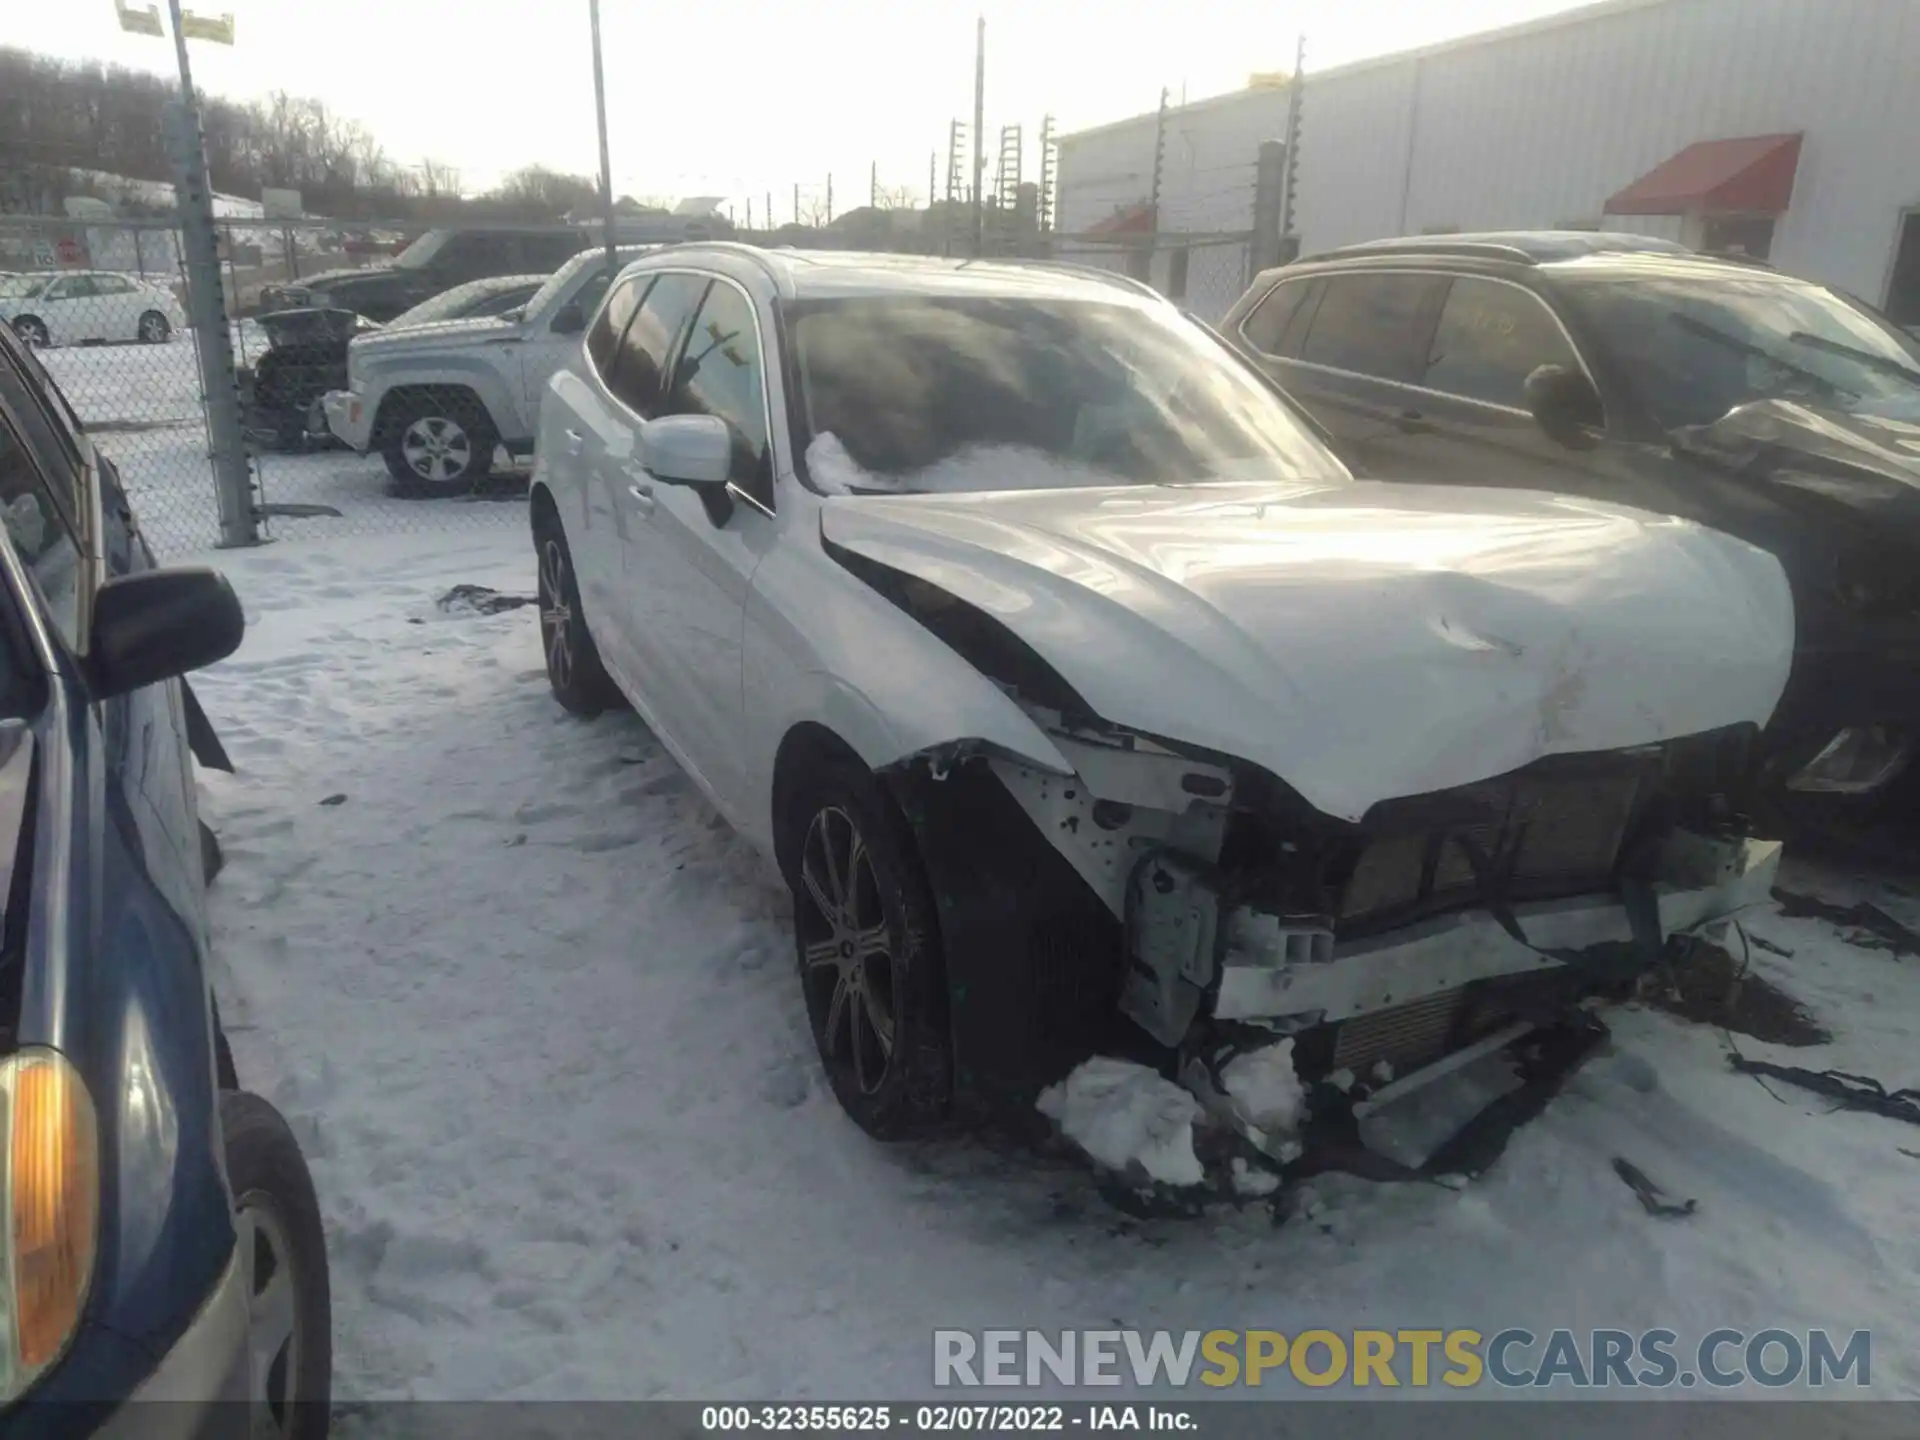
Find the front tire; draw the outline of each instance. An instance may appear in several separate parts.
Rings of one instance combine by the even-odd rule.
[[[29,315],[16,318],[12,323],[14,331],[21,342],[31,348],[48,348],[51,343],[50,333],[44,321],[34,316]]]
[[[788,811],[788,878],[794,901],[796,955],[815,1044],[836,1100],[860,1128],[881,1142],[924,1138],[945,1128],[951,1099],[952,1073],[945,979],[936,910],[907,821],[886,791],[863,767],[844,761],[827,763],[800,789]]]
[[[573,561],[558,519],[549,512],[536,519],[537,601],[542,645],[551,692],[566,711],[589,719],[620,704],[622,697],[605,670],[584,618]]]
[[[235,1202],[235,1222],[247,1284],[252,1436],[257,1440],[324,1440],[328,1430],[331,1392],[331,1306],[324,1231],[308,1166],[284,1118],[261,1097],[235,1090],[220,1095],[220,1115],[228,1176]]]
[[[383,458],[401,493],[436,495],[470,490],[490,473],[498,434],[480,401],[470,395],[458,394],[446,398],[422,397],[408,400],[387,424],[388,437],[382,448]]]
[[[153,344],[166,343],[171,337],[171,325],[166,316],[158,311],[148,310],[141,315],[137,324],[136,337],[140,343]]]

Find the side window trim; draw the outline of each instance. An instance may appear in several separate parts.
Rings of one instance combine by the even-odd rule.
[[[692,312],[672,355],[672,365],[677,370],[692,325],[698,320],[715,285],[725,284],[738,293],[752,318],[755,330],[755,342],[759,357],[760,394],[768,451],[768,467],[774,486],[772,497],[777,505],[777,484],[779,469],[775,449],[776,439],[771,400],[766,332],[757,303],[748,289],[733,277],[716,272],[688,271],[703,276],[711,282],[699,305]],[[770,517],[775,513],[773,506],[730,481],[727,488],[734,496]]]

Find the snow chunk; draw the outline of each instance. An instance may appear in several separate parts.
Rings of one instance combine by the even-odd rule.
[[[880,493],[970,493],[1108,486],[1125,483],[1109,473],[1026,446],[971,446],[922,469],[899,476],[866,470],[833,432],[821,431],[808,446],[805,456],[809,475],[819,489],[829,494]]]
[[[1293,1064],[1294,1039],[1288,1037],[1271,1046],[1234,1056],[1221,1070],[1221,1081],[1229,1098],[1248,1123],[1264,1132],[1289,1134],[1297,1130],[1304,1104],[1304,1093]]]
[[[1391,1082],[1394,1078],[1394,1067],[1389,1060],[1382,1058],[1377,1061],[1370,1072],[1374,1081],[1383,1085]]]
[[[1242,1196],[1261,1197],[1270,1195],[1281,1186],[1281,1178],[1269,1171],[1251,1168],[1244,1159],[1236,1157],[1232,1162],[1232,1180],[1235,1191]]]
[[[1117,1171],[1136,1160],[1153,1180],[1175,1185],[1199,1185],[1205,1176],[1193,1149],[1193,1124],[1202,1114],[1198,1102],[1187,1092],[1143,1065],[1097,1055],[1080,1065],[1061,1082],[1042,1091],[1036,1106],[1096,1161]]]

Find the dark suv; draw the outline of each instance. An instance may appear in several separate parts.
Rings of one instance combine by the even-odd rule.
[[[339,308],[385,323],[415,305],[454,286],[478,279],[520,274],[549,274],[592,243],[592,237],[582,230],[502,226],[431,230],[417,237],[388,265],[320,272],[284,286],[263,287],[259,307],[263,312],[302,307]]]
[[[1793,581],[1799,634],[1795,674],[1767,736],[1775,792],[1803,815],[1880,804],[1907,768],[1920,732],[1920,342],[1856,299],[1750,262],[1701,256],[1664,241],[1577,231],[1405,238],[1354,246],[1262,274],[1222,322],[1226,335],[1327,428],[1340,455],[1361,476],[1559,491],[1692,519],[1772,550]]]

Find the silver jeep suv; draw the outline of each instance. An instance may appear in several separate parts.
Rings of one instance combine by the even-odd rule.
[[[658,247],[637,246],[618,249],[616,267],[609,269],[604,249],[596,248],[568,260],[519,311],[372,332],[349,343],[346,390],[331,392],[322,400],[329,430],[359,453],[380,452],[398,486],[417,492],[450,492],[468,489],[491,472],[498,447],[513,455],[530,454],[546,382],[575,348],[617,268]]]

